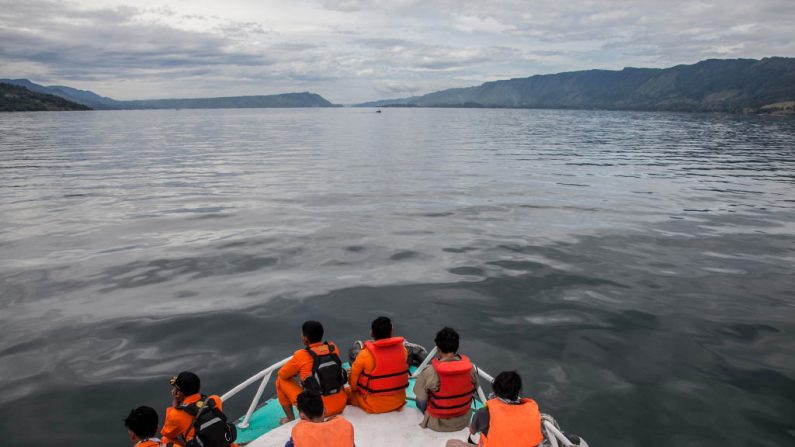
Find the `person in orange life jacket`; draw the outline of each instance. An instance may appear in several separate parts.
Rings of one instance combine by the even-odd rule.
[[[373,321],[371,327],[371,335],[375,341],[367,341],[352,363],[349,377],[350,391],[349,403],[359,407],[369,413],[382,413],[399,410],[405,405],[406,399],[405,390],[408,386],[408,352],[404,345],[404,339],[400,337],[393,337],[393,328],[391,320],[381,315]]]
[[[153,408],[146,406],[142,406],[130,411],[124,422],[133,445],[137,447],[160,447],[161,443],[159,438],[155,437],[159,423],[157,413]]]
[[[453,328],[445,327],[436,334],[435,341],[438,354],[429,367],[425,368],[417,377],[414,387],[417,408],[424,412],[424,417],[419,426],[441,432],[449,432],[462,430],[468,426],[472,415],[471,405],[474,394],[478,386],[478,374],[468,357],[457,353],[459,346],[459,335]]]
[[[351,423],[340,415],[325,419],[323,399],[319,392],[312,390],[305,390],[297,396],[297,404],[300,420],[292,429],[290,440],[286,443],[285,447],[354,447],[354,429]]]
[[[166,444],[170,443],[182,445],[194,437],[192,425],[194,418],[185,408],[190,405],[198,405],[197,403],[206,399],[211,399],[219,410],[223,412],[221,399],[217,395],[213,395],[208,398],[200,394],[201,381],[197,375],[187,370],[170,379],[172,400],[172,406],[166,409],[165,421],[161,430],[162,442]]]
[[[541,423],[541,415],[535,400],[519,397],[522,386],[521,377],[514,371],[502,372],[496,376],[492,385],[494,391],[489,397],[485,407],[478,410],[475,414],[470,425],[471,434],[480,433],[479,447],[536,447],[544,440]],[[466,442],[458,440],[451,440],[445,446],[450,447],[468,446]]]
[[[293,357],[278,371],[276,383],[277,398],[284,411],[286,417],[282,418],[279,423],[283,424],[295,419],[293,407],[299,394],[304,390],[305,381],[312,376],[312,384],[320,385],[314,378],[315,356],[336,355],[335,361],[339,359],[338,348],[332,343],[321,343],[325,331],[321,323],[316,321],[307,321],[302,325],[301,340],[305,347],[294,352]],[[340,376],[337,384],[322,397],[327,415],[341,414],[347,402],[347,395],[344,388],[345,383],[344,376]],[[339,360],[339,371],[342,374],[341,360]]]

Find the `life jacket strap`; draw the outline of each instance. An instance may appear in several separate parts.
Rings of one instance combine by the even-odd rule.
[[[434,403],[433,406],[436,409],[445,410],[449,410],[463,408],[470,407],[472,403],[473,398],[462,404],[458,405],[453,405],[447,406],[439,405]]]
[[[470,391],[456,395],[444,396],[440,396],[431,391],[429,394],[430,397],[437,400],[454,399],[458,398],[465,397],[474,393],[475,393],[476,389],[473,387]]]
[[[185,444],[187,444],[187,436],[193,429],[195,435],[197,431],[195,426],[199,417],[205,408],[215,408],[215,401],[205,395],[201,395],[202,406],[198,407],[195,402],[188,405],[181,406],[184,411],[193,416],[193,419],[187,430],[180,436]]]
[[[374,390],[364,385],[359,385],[359,388],[361,388],[369,392],[374,394],[387,392],[400,390],[408,388],[408,382],[407,384],[392,388],[386,389],[380,389]]]
[[[408,368],[406,370],[390,374],[382,375],[372,375],[365,372],[360,373],[369,379],[379,379],[391,377],[400,375],[407,374],[410,372]]]

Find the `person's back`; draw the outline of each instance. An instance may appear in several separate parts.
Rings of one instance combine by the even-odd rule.
[[[409,373],[407,360],[408,352],[405,347],[403,337],[392,337],[392,323],[387,317],[378,317],[371,325],[374,341],[367,341],[351,366],[350,379],[350,403],[357,406],[370,413],[383,413],[401,409],[405,404]]]
[[[295,351],[292,358],[278,371],[276,383],[277,399],[281,405],[286,415],[282,422],[290,421],[294,419],[293,407],[296,403],[297,396],[307,387],[315,388],[321,392],[327,415],[339,414],[343,411],[347,401],[347,395],[344,390],[345,378],[339,355],[339,350],[334,343],[325,343],[321,342],[324,332],[323,326],[318,321],[308,321],[303,324],[301,338],[305,348]]]
[[[498,374],[493,383],[494,395],[489,398],[485,408],[478,410],[473,418],[470,428],[471,433],[481,432],[479,446],[484,447],[537,447],[544,439],[541,426],[541,416],[535,400],[518,397],[521,390],[521,378],[516,372],[510,371]]]
[[[161,430],[163,444],[183,445],[194,438],[196,434],[193,426],[197,416],[201,412],[217,410],[222,413],[222,401],[217,395],[205,396],[200,393],[200,379],[194,373],[185,371],[172,378],[170,382],[172,386],[172,405],[166,411],[164,424]],[[224,423],[223,429],[227,431],[225,417],[218,423]],[[234,445],[227,441],[225,445]]]
[[[290,441],[287,442],[286,447],[354,447],[354,429],[350,422],[340,415],[326,419],[324,415],[324,405],[319,393],[312,390],[306,390],[297,396],[297,405],[301,420],[292,428]]]
[[[538,406],[534,400],[525,398],[520,399],[516,402],[507,402],[498,398],[487,400],[487,406],[483,409],[488,411],[489,417],[489,428],[481,434],[480,446],[485,447],[535,447],[543,441],[543,435],[541,429],[541,418]]]
[[[419,426],[442,432],[449,432],[458,431],[468,426],[472,415],[471,404],[478,384],[477,373],[473,365],[467,357],[457,353],[459,345],[459,336],[453,328],[445,327],[437,333],[435,340],[439,357],[433,359],[430,367],[423,370],[418,376],[414,386],[417,408],[424,412],[424,417]]]

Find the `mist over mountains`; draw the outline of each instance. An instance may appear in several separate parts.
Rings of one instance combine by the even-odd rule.
[[[475,87],[450,89],[408,98],[389,99],[357,104],[366,107],[473,107],[638,110],[730,112],[754,112],[775,109],[774,104],[795,101],[795,58],[772,57],[763,59],[705,60],[692,65],[680,65],[666,69],[628,68],[619,71],[601,70],[589,70],[488,82]]]

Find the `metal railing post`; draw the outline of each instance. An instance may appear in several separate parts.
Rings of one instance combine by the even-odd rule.
[[[483,390],[481,386],[478,386],[477,391],[478,396],[481,401],[481,402],[485,404],[487,400]]]
[[[236,395],[238,393],[266,375],[272,373],[275,369],[279,368],[289,361],[290,357],[288,357],[274,364],[263,370],[241,383],[236,386],[232,389],[221,396],[221,400],[225,401]]]
[[[558,439],[566,447],[574,447],[574,444],[567,438],[551,423],[547,421],[544,421],[544,426],[551,435],[550,439],[550,443],[554,445],[554,446],[558,445]]]
[[[476,370],[479,376],[484,379],[488,381],[489,383],[493,383],[494,379],[488,374],[483,371],[475,365]],[[478,397],[482,400],[480,401],[485,404],[487,400],[486,396],[481,385],[479,383],[477,390]]]
[[[249,427],[250,418],[258,405],[265,388],[272,375],[272,369],[269,373],[264,376],[252,401],[242,422],[238,426],[244,429]]]
[[[411,375],[411,378],[417,378],[422,371],[432,360],[436,355],[437,351],[437,347],[434,346],[420,365],[416,369],[414,374]]]
[[[477,371],[479,375],[490,383],[492,383],[494,382],[494,378],[480,368],[477,368]]]

